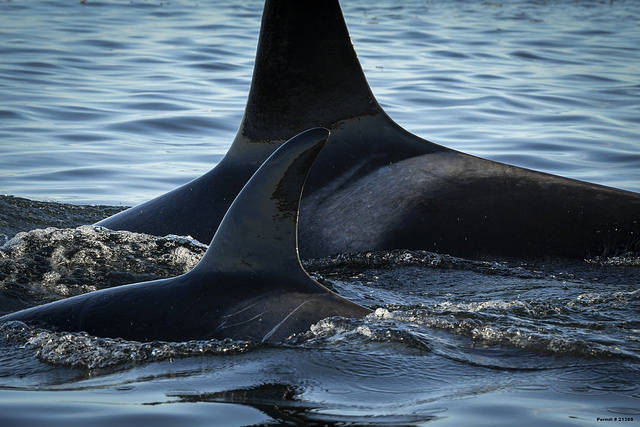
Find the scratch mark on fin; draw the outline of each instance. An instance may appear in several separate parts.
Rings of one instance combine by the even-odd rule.
[[[215,329],[225,329],[244,324],[256,319],[260,317],[266,313],[264,311],[254,316],[249,319],[239,322],[227,325],[225,320],[225,322],[224,322]]]
[[[271,337],[288,319],[290,317],[303,306],[312,300],[306,300],[299,305],[286,316],[265,335],[261,341],[261,343],[263,343]]]
[[[255,306],[258,303],[254,303],[237,311],[233,313],[223,316],[224,318],[228,318],[234,316],[243,312]]]

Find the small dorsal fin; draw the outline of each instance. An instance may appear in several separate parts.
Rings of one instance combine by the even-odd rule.
[[[297,235],[298,211],[302,190],[312,164],[328,138],[329,130],[322,128],[314,128],[303,132],[290,139],[274,152],[255,173],[235,199],[219,226],[204,257],[194,270],[200,273],[213,272],[254,272],[262,274],[272,272],[293,272],[301,270],[298,254]]]
[[[251,87],[242,123],[236,140],[238,144],[245,142],[243,138],[259,142],[283,140],[311,126],[329,126],[342,119],[379,112],[379,108],[367,82],[351,42],[338,0],[267,0],[265,4]]]
[[[351,118],[382,113],[369,87],[351,42],[338,0],[266,0],[251,86],[243,118],[233,143],[222,161],[206,174],[154,199],[102,220],[96,224],[116,230],[127,230],[157,235],[176,234],[190,235],[204,243],[209,242],[232,201],[242,186],[280,143],[308,128],[321,126],[336,129],[339,122]],[[338,143],[344,145],[355,144],[344,136]],[[340,170],[335,170],[327,176],[332,178]],[[363,138],[368,144],[370,138]]]

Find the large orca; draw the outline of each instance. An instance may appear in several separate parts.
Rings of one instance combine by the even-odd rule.
[[[172,233],[192,236],[204,242],[209,241],[232,200],[262,161],[286,139],[307,127],[322,126],[331,129],[331,142],[319,157],[309,179],[300,212],[300,252],[303,257],[317,257],[342,252],[402,248],[436,250],[464,256],[496,255],[530,257],[554,255],[577,258],[640,249],[640,194],[546,174],[475,157],[426,141],[402,129],[386,115],[372,94],[356,56],[337,0],[266,0],[252,82],[244,116],[234,142],[224,159],[212,171],[170,192],[97,223],[108,228],[162,235]]]
[[[320,319],[331,316],[359,317],[369,313],[368,309],[343,299],[309,277],[300,264],[297,247],[298,211],[302,189],[312,163],[328,137],[327,129],[315,128],[300,134],[277,149],[259,169],[240,192],[224,217],[205,255],[191,272],[177,277],[110,288],[23,310],[0,318],[0,322],[18,320],[32,325],[67,331],[85,331],[96,336],[117,337],[142,341],[154,340],[179,341],[194,339],[224,338],[245,339],[260,342],[280,341],[293,333],[303,331]]]

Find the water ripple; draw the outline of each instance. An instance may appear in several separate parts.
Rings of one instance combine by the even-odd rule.
[[[467,152],[500,160],[514,159],[524,167],[540,167],[545,171],[640,191],[640,175],[637,158],[640,116],[636,110],[638,91],[639,38],[636,25],[640,11],[631,1],[600,6],[586,2],[481,2],[427,3],[412,0],[399,5],[352,2],[343,5],[354,44],[375,94],[395,121],[429,139]],[[262,6],[257,0],[247,3],[219,2],[213,6],[188,4],[184,2],[101,2],[71,3],[56,0],[38,3],[4,2],[0,7],[4,19],[0,47],[4,63],[0,66],[2,109],[3,155],[13,147],[38,147],[58,154],[60,163],[66,152],[58,149],[61,135],[86,135],[103,133],[115,152],[126,153],[129,145],[146,148],[141,156],[171,163],[173,154],[155,149],[157,140],[172,140],[188,136],[198,143],[205,140],[218,152],[227,149],[238,127],[249,88]],[[119,191],[111,199],[132,202],[147,200],[150,195],[134,189],[156,185],[126,182],[115,173],[98,177],[100,184]],[[24,194],[23,171],[14,170],[16,178],[2,183],[2,191]],[[537,143],[543,138],[558,143],[557,148],[540,154]],[[137,93],[154,93],[149,102],[129,102]],[[165,113],[183,111],[184,117],[167,118]],[[89,139],[71,138],[66,143],[87,143]],[[74,200],[75,194],[61,192],[60,197]],[[203,111],[210,111],[209,119],[199,118]],[[114,160],[114,169],[126,159]]]

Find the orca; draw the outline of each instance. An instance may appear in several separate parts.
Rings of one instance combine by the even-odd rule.
[[[470,257],[502,256],[531,258],[553,256],[576,258],[640,250],[640,194],[547,174],[479,158],[432,143],[404,130],[383,111],[371,91],[355,53],[337,0],[266,0],[250,92],[239,130],[225,158],[206,174],[166,194],[98,222],[108,228],[160,235],[173,234],[190,235],[205,243],[210,240],[230,203],[259,165],[286,139],[309,127],[321,126],[331,130],[331,143],[323,150],[309,178],[300,211],[300,253],[303,258],[329,256],[337,253],[397,249],[423,249]]]
[[[317,127],[301,133],[277,149],[257,171],[240,192],[224,217],[207,251],[199,263],[188,273],[177,277],[127,285],[97,291],[23,310],[1,317],[0,322],[21,321],[30,325],[69,332],[82,331],[101,337],[115,337],[140,341],[181,341],[197,339],[226,338],[249,340],[260,343],[279,342],[294,333],[304,331],[320,319],[332,316],[362,317],[370,311],[340,297],[311,278],[302,267],[298,256],[297,239],[298,210],[303,186],[312,164],[328,138],[328,130]]]

